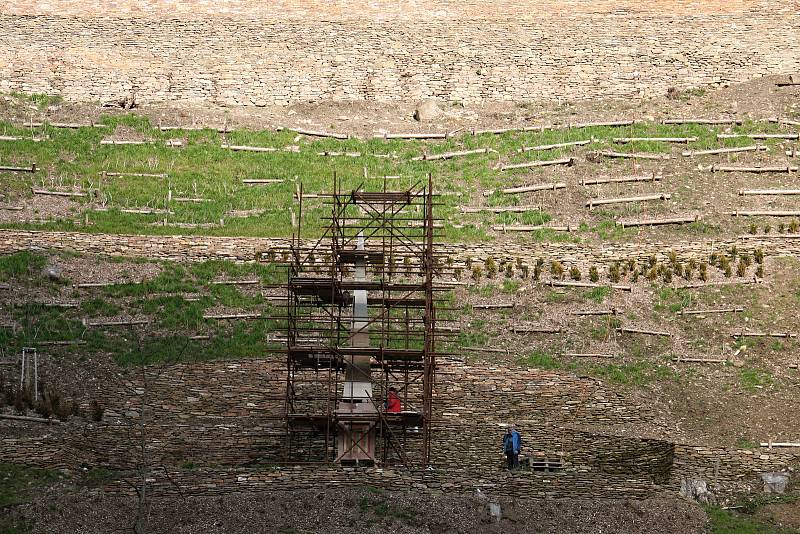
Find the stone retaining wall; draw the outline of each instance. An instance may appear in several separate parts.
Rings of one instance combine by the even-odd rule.
[[[645,497],[661,491],[677,491],[683,478],[706,480],[719,496],[761,491],[759,473],[800,468],[800,457],[773,451],[759,452],[678,444],[637,434],[655,419],[646,406],[635,403],[592,378],[525,368],[470,365],[457,361],[442,361],[436,392],[432,463],[435,470],[310,468],[282,467],[286,440],[283,419],[283,363],[272,360],[244,360],[180,364],[149,370],[146,442],[149,464],[170,474],[154,474],[160,493],[176,492],[175,481],[188,494],[208,494],[246,490],[297,488],[316,483],[335,485],[361,483],[390,488],[399,485],[445,491],[473,491],[476,486],[501,494],[536,497],[592,496],[597,497]],[[62,426],[41,427],[40,435],[0,439],[0,455],[5,461],[59,468],[98,466],[123,470],[134,468],[138,460],[139,426],[143,389],[135,371],[100,389],[93,399],[80,399],[87,414],[94,399],[107,409],[101,423],[77,418]],[[515,422],[522,434],[524,455],[561,461],[562,470],[552,473],[525,471],[512,476],[504,471],[500,442],[506,422]],[[314,460],[322,442],[319,435],[301,444],[293,460]],[[109,487],[115,491],[127,491],[128,486],[122,483]]]
[[[623,1],[588,3],[522,1],[517,3],[499,2],[500,15],[493,14],[493,2],[482,8],[474,1],[466,8],[443,1],[426,2],[423,8],[410,3],[406,17],[403,5],[377,10],[372,2],[353,2],[343,9],[305,5],[301,10],[291,6],[228,12],[200,9],[201,16],[185,16],[187,9],[170,10],[169,2],[156,2],[129,15],[112,7],[65,9],[23,1],[0,13],[0,91],[60,94],[71,100],[110,100],[126,95],[136,87],[139,101],[206,101],[227,105],[266,105],[325,100],[406,100],[431,97],[460,102],[560,99],[626,98],[665,94],[669,87],[685,88],[748,80],[761,75],[793,73],[800,70],[799,2],[699,2],[695,9],[664,4],[644,9]],[[150,19],[139,16],[149,10]]]
[[[770,235],[745,235],[727,239],[667,242],[625,242],[605,244],[548,242],[525,245],[503,242],[457,244],[448,242],[436,246],[438,255],[463,262],[470,258],[482,263],[489,255],[499,262],[504,260],[514,262],[519,258],[530,266],[540,257],[547,262],[557,260],[567,265],[589,266],[633,259],[642,262],[653,256],[662,262],[668,262],[670,252],[674,251],[680,261],[696,260],[707,261],[710,254],[721,251],[726,252],[735,246],[738,251],[751,254],[756,249],[761,249],[766,256],[800,256],[800,234],[774,234]],[[101,234],[0,229],[0,255],[31,249],[51,249],[112,256],[137,257],[176,261],[202,261],[214,259],[224,259],[239,262],[268,261],[269,251],[277,251],[275,259],[280,260],[282,253],[288,250],[289,240],[281,238],[222,237],[200,236],[158,236]],[[397,262],[403,261],[398,254]]]

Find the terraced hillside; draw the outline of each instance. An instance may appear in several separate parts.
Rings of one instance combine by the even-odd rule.
[[[313,480],[376,486],[352,494],[353,520],[421,532],[442,527],[418,518],[433,513],[416,501],[394,506],[384,490],[416,488],[446,495],[480,488],[492,498],[506,498],[508,487],[520,488],[504,530],[538,520],[519,511],[542,497],[570,497],[566,509],[598,514],[580,499],[608,497],[618,529],[634,528],[629,515],[673,514],[674,533],[734,525],[764,531],[797,528],[796,477],[799,424],[796,404],[800,355],[796,310],[800,300],[800,195],[797,182],[800,121],[797,89],[763,82],[707,93],[690,92],[632,107],[609,101],[604,109],[518,107],[466,116],[459,109],[435,123],[376,123],[332,119],[332,112],[298,107],[290,128],[206,113],[205,129],[173,110],[155,108],[126,113],[67,105],[49,97],[6,96],[0,112],[0,358],[2,453],[15,521],[45,530],[60,520],[47,505],[62,502],[69,524],[85,529],[86,502],[125,503],[146,457],[159,459],[146,467],[161,504],[188,498],[217,513],[231,529],[240,527],[223,495],[236,491],[273,493],[305,485],[274,453],[283,427],[269,419],[282,409],[280,364],[287,326],[279,317],[286,300],[287,242],[299,225],[306,240],[321,236],[334,172],[345,189],[406,189],[433,176],[442,245],[437,254],[440,282],[451,285],[440,319],[439,349],[453,354],[442,365],[437,426],[445,446],[435,473],[309,471]],[[565,472],[503,474],[499,459],[483,450],[508,418],[515,419],[535,452],[564,461]],[[18,389],[20,355],[26,347],[38,350],[41,401]],[[706,511],[673,500],[689,480],[706,482],[711,495]],[[484,528],[483,503],[452,502],[447,495],[428,506],[459,506],[471,512],[453,532]],[[764,497],[763,473],[788,476],[787,495]],[[772,102],[769,115],[736,109],[747,98]],[[618,471],[653,461],[668,455],[670,469]],[[117,513],[126,521],[137,512],[121,504]],[[575,531],[592,531],[593,526],[575,518]],[[397,266],[412,266],[417,259],[397,257]],[[271,519],[287,528],[284,514]]]

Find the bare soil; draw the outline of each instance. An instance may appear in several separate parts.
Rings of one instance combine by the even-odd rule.
[[[499,533],[588,533],[625,532],[648,534],[694,534],[705,531],[707,520],[704,512],[696,505],[674,498],[655,498],[642,501],[618,500],[576,500],[541,501],[501,499],[502,519],[498,522],[488,514],[486,498],[462,496],[431,496],[399,490],[391,493],[363,488],[321,489],[317,490],[178,499],[156,499],[149,515],[149,532],[192,533],[310,532],[319,533]],[[134,523],[136,502],[135,498],[105,495],[89,490],[68,497],[54,490],[30,503],[16,508],[16,513],[34,522],[33,533],[67,532],[104,533],[122,529]]]

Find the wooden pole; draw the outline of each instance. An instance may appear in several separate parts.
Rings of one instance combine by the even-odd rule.
[[[687,157],[691,157],[703,155],[712,155],[744,152],[757,151],[766,151],[768,147],[760,145],[752,145],[750,146],[742,147],[724,148],[682,152],[682,156]]]
[[[546,166],[563,165],[572,166],[575,162],[574,158],[563,158],[561,159],[536,161],[514,164],[509,164],[501,165],[499,169],[501,171],[526,168],[542,167]]]
[[[667,154],[634,153],[626,153],[611,151],[601,151],[600,155],[605,157],[614,158],[640,159],[655,160],[660,160],[671,159],[671,156]]]
[[[585,186],[592,185],[597,185],[609,183],[641,182],[661,181],[661,175],[657,175],[655,172],[650,175],[634,176],[626,176],[614,178],[580,179],[579,185]]]
[[[586,206],[591,209],[595,206],[619,203],[627,203],[643,201],[662,200],[671,200],[671,194],[665,193],[660,193],[662,194],[647,195],[632,197],[625,197],[601,199],[594,199],[587,201]]]

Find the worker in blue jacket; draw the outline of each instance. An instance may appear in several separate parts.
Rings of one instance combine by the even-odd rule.
[[[507,461],[507,466],[510,471],[519,467],[519,457],[521,446],[521,437],[513,425],[509,425],[503,439],[503,451],[506,455]]]

